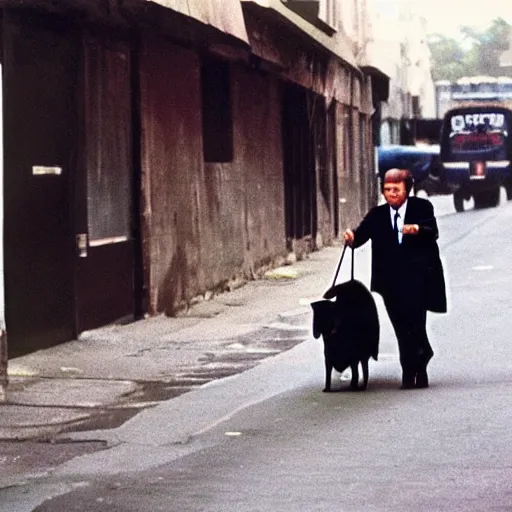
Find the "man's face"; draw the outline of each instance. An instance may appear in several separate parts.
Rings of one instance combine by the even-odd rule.
[[[384,184],[383,188],[383,192],[386,202],[393,208],[398,209],[405,202],[407,197],[405,184],[404,182],[394,183],[390,182]]]

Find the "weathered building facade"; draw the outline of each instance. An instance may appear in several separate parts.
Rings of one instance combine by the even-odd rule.
[[[389,97],[381,106],[381,120],[377,145],[399,144],[415,144],[414,123],[419,119],[434,119],[436,115],[435,88],[432,76],[430,51],[428,47],[425,20],[417,14],[413,0],[366,0],[369,2],[371,31],[366,48],[366,52],[378,59],[382,69],[390,77],[389,86]]]
[[[290,253],[301,255],[332,243],[344,227],[355,224],[375,198],[372,127],[376,102],[386,98],[386,79],[376,63],[358,62],[358,27],[363,27],[365,2],[355,2],[352,12],[343,11],[341,2],[302,2],[217,0],[188,2],[152,0],[52,2],[52,8],[36,0],[22,3],[4,0],[2,6],[4,134],[4,204],[5,318],[11,356],[74,338],[82,331],[116,321],[160,313],[172,315],[199,296],[228,288],[284,261]]]

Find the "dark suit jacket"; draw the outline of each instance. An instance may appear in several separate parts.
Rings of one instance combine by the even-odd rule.
[[[396,241],[392,226],[389,205],[385,204],[374,208],[368,213],[355,231],[354,247],[359,247],[371,239],[372,243],[372,268],[371,289],[386,298],[402,293],[412,300],[420,301],[422,306],[427,310],[444,313],[447,309],[444,274],[437,243],[438,229],[432,204],[427,200],[409,196],[404,224],[418,224],[420,229],[417,235],[404,235],[401,244]],[[404,278],[400,281],[404,284],[401,290],[397,290],[397,273]]]

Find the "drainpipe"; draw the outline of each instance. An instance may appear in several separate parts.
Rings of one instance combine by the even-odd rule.
[[[2,306],[0,310],[0,403],[5,402],[8,382],[8,353],[7,336],[5,316],[5,293],[4,265],[3,261],[4,255],[3,247],[4,227],[4,217],[3,212],[0,212],[0,270],[1,268],[0,276],[1,282],[0,293],[4,294],[1,301]],[[4,170],[3,167],[3,144],[0,139],[0,200],[5,202],[3,183]],[[0,137],[3,137],[3,105],[2,103],[3,99],[0,90]],[[3,66],[0,64],[0,88],[3,83]]]
[[[8,384],[8,358],[7,335],[5,329],[1,329],[0,332],[0,403],[5,402],[6,398],[6,392]]]

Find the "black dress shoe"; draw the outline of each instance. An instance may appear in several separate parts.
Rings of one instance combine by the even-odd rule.
[[[416,388],[428,388],[429,386],[428,376],[426,368],[420,370],[417,375],[416,378]]]

